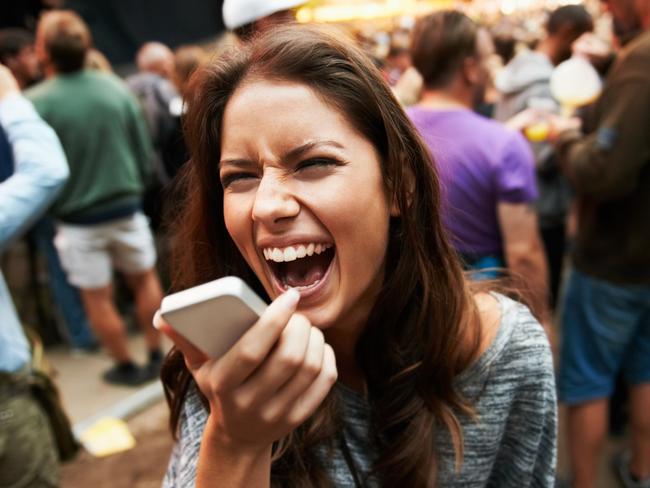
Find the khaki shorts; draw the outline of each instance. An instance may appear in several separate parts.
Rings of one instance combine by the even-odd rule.
[[[146,217],[140,211],[131,216],[100,224],[82,225],[59,223],[54,243],[70,283],[82,289],[100,288],[109,285],[112,280],[113,269],[129,274],[140,273],[154,268],[156,257],[154,240]]]

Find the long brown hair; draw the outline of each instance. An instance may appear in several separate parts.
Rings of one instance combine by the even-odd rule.
[[[225,107],[236,88],[245,80],[268,78],[297,82],[309,86],[326,103],[338,110],[373,144],[380,156],[385,187],[400,209],[400,216],[391,220],[383,286],[357,347],[356,357],[366,379],[373,416],[373,427],[380,454],[373,470],[385,486],[432,486],[435,482],[435,437],[438,427],[446,428],[453,440],[458,462],[462,457],[462,435],[458,416],[471,414],[471,406],[454,387],[454,378],[467,368],[478,352],[480,337],[476,310],[457,258],[446,237],[439,214],[440,196],[437,176],[427,149],[372,62],[354,45],[315,27],[283,26],[254,40],[248,46],[202,68],[194,79],[185,126],[191,157],[183,176],[186,199],[177,219],[175,287],[184,288],[226,275],[241,276],[263,297],[267,294],[238,251],[224,226],[223,195],[218,176],[221,126]],[[291,435],[275,444],[272,483],[284,486],[329,486],[323,467],[316,462],[311,447],[329,440],[341,425],[334,394],[330,396],[312,417]],[[171,411],[171,428],[176,433],[181,406],[191,379],[179,351],[173,349],[166,361],[162,377]]]

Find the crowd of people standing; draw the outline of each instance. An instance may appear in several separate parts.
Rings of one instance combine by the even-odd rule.
[[[107,351],[115,364],[102,375],[108,383],[137,386],[162,376],[170,407],[175,444],[163,486],[213,486],[215,476],[228,486],[550,486],[596,487],[596,470],[607,433],[609,412],[621,410],[616,390],[627,391],[630,446],[613,460],[624,487],[650,486],[650,146],[650,4],[643,0],[606,0],[613,27],[610,45],[594,34],[594,13],[579,5],[565,5],[547,13],[544,31],[504,56],[504,40],[460,10],[437,11],[417,19],[409,29],[396,31],[383,53],[359,36],[291,22],[301,1],[226,2],[222,13],[233,38],[225,51],[185,45],[173,51],[158,40],[143,44],[136,56],[137,73],[121,80],[93,47],[90,29],[74,11],[55,10],[42,15],[34,35],[15,29],[0,31],[0,97],[0,244],[3,250],[29,229],[46,261],[54,296],[72,348]],[[223,358],[208,358],[155,315],[163,296],[164,289],[182,289],[227,275],[238,275],[270,304],[261,318]],[[29,423],[48,433],[47,419],[23,382],[29,375],[29,346],[3,279],[0,283],[0,410],[22,413],[0,425],[0,440],[21,434]],[[556,67],[577,56],[590,61],[605,83],[595,103],[570,114],[551,86]],[[3,469],[15,456],[29,458],[33,434],[12,459],[0,448],[0,480],[11,486],[57,486],[52,432],[29,469]],[[114,272],[118,271],[130,293],[148,353],[146,364],[136,364],[128,347],[125,322],[115,302]],[[570,478],[556,481],[558,402],[566,407]],[[158,328],[171,337],[176,347],[164,358]],[[296,251],[314,244],[319,254]],[[542,137],[528,129],[543,125]]]

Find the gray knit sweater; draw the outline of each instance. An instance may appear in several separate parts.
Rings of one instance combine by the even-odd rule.
[[[461,417],[465,454],[460,472],[454,472],[454,452],[449,435],[442,431],[437,435],[438,471],[438,487],[488,487],[501,488],[554,487],[556,455],[556,427],[557,419],[555,386],[550,348],[543,329],[526,308],[503,296],[496,294],[501,305],[502,319],[495,339],[479,360],[458,378],[458,386],[468,399],[473,400],[478,418],[474,421]],[[174,448],[163,484],[163,488],[176,487],[194,487],[200,442],[207,416],[195,388],[190,388],[181,416],[179,439]],[[356,468],[363,475],[368,473],[377,453],[368,433],[370,427],[370,407],[363,397],[341,385],[337,385],[343,406],[346,440]],[[333,459],[329,458],[324,462],[333,486],[354,488],[355,484],[343,454],[335,449]],[[382,484],[371,475],[363,482],[366,487],[378,487]]]

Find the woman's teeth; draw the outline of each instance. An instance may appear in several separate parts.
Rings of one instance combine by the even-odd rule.
[[[317,244],[311,243],[307,245],[290,246],[283,248],[265,248],[262,250],[266,260],[272,261],[277,263],[294,261],[297,259],[316,254],[320,254],[324,251],[332,247],[332,244]]]

